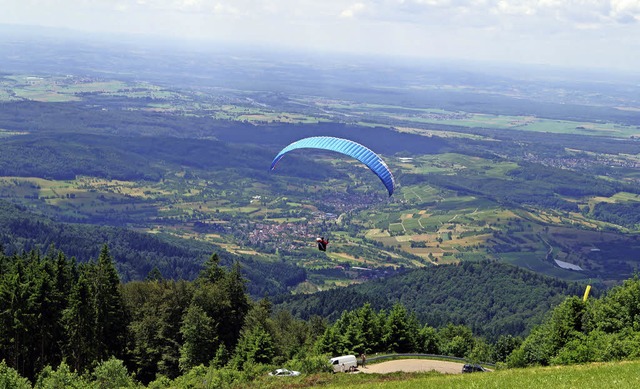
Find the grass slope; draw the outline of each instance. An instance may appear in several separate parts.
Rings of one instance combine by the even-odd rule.
[[[432,375],[400,381],[393,381],[389,382],[379,381],[375,383],[375,387],[382,388],[401,388],[405,389],[420,388],[543,388],[634,388],[640,387],[640,376],[636,373],[640,367],[640,362],[601,363],[573,366],[561,366],[498,371],[486,374],[452,375]],[[329,387],[340,388],[344,387],[357,388],[372,388],[373,383],[341,384],[327,386]]]
[[[597,363],[569,366],[538,367],[534,368],[501,370],[485,373],[446,375],[434,372],[422,373],[360,374],[317,374],[292,378],[272,377],[263,377],[251,383],[251,387],[270,388],[303,388],[318,387],[339,389],[344,388],[419,389],[464,388],[542,388],[546,389],[565,388],[614,388],[619,389],[640,387],[640,377],[637,373],[640,368],[640,361],[625,361],[612,363]]]

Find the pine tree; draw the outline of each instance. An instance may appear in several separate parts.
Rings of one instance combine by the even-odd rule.
[[[215,283],[221,280],[225,274],[225,270],[220,267],[220,260],[218,255],[215,253],[210,256],[203,266],[203,270],[201,270],[198,276],[198,281],[200,282]]]
[[[408,315],[405,307],[399,303],[395,303],[387,319],[384,331],[384,340],[387,350],[399,353],[405,353],[414,351],[415,347],[414,339],[410,328]]]
[[[63,323],[66,333],[67,341],[64,347],[64,352],[66,359],[72,367],[74,371],[83,372],[95,361],[98,355],[98,351],[96,341],[96,313],[95,304],[89,283],[82,271],[78,280],[73,287],[69,299],[68,308],[63,311]]]
[[[335,325],[333,326],[328,326],[322,336],[320,336],[316,342],[315,348],[318,353],[323,354],[336,354],[340,353],[344,348],[342,343],[343,339],[337,331]]]
[[[369,353],[375,350],[379,350],[379,346],[382,330],[378,324],[377,316],[370,303],[367,303],[357,311],[358,322],[362,336],[363,349],[362,352]]]
[[[243,368],[244,363],[249,362],[267,364],[271,363],[273,358],[275,355],[275,347],[272,336],[265,329],[260,326],[243,331],[237,346],[232,363],[239,369]]]
[[[102,248],[96,264],[93,269],[94,280],[94,288],[96,315],[96,340],[99,345],[98,352],[98,359],[105,360],[111,356],[115,356],[122,359],[124,355],[128,322],[120,289],[120,280],[112,258],[109,251],[106,243]]]
[[[182,371],[187,371],[192,368],[201,364],[207,365],[213,358],[218,344],[216,323],[212,320],[200,306],[196,304],[192,304],[188,309],[185,315],[180,331],[184,339],[184,342],[180,350],[180,367]]]
[[[229,273],[225,274],[221,286],[229,305],[225,305],[225,311],[220,319],[219,334],[221,341],[224,342],[228,349],[234,349],[240,336],[240,332],[245,320],[245,318],[250,308],[250,302],[246,290],[246,280],[242,277],[240,264],[236,262]]]

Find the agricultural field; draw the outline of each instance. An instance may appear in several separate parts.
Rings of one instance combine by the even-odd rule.
[[[355,220],[365,228],[365,237],[379,243],[384,247],[392,247],[422,259],[424,265],[448,264],[468,260],[495,259],[561,278],[575,280],[597,278],[597,274],[608,280],[617,271],[631,276],[638,265],[630,252],[637,247],[636,234],[628,235],[629,229],[593,219],[588,212],[566,212],[534,208],[510,209],[481,196],[462,195],[428,185],[402,186],[397,196],[403,200],[392,204],[382,212],[362,211]],[[436,156],[423,156],[410,159],[405,158],[399,163],[405,171],[421,174],[457,174],[461,172],[472,175],[477,171],[488,177],[505,177],[506,173],[518,167],[516,163],[487,161],[476,157],[452,154],[441,154]],[[567,198],[587,210],[600,203],[626,203],[639,201],[636,194],[620,192],[608,197]],[[620,245],[626,246],[629,250],[622,250]],[[618,230],[624,234],[616,233],[611,230]]]
[[[334,100],[318,97],[296,96],[289,99],[298,106],[298,111],[290,111],[258,102],[249,91],[226,90],[218,88],[174,91],[151,83],[113,80],[92,77],[60,76],[11,75],[0,78],[0,102],[27,100],[43,102],[71,102],[85,100],[86,95],[117,97],[139,100],[129,108],[160,113],[180,113],[188,115],[211,117],[215,119],[245,122],[260,125],[275,123],[290,124],[312,124],[342,121],[369,126],[387,126],[402,132],[447,138],[486,139],[479,135],[425,128],[429,124],[453,126],[464,128],[491,128],[550,133],[627,138],[640,136],[640,127],[627,125],[546,119],[533,116],[515,116],[465,112],[431,108],[411,108],[389,105],[357,103],[352,101]],[[406,124],[393,126],[386,124],[389,120]],[[410,123],[415,123],[421,127],[411,127]]]
[[[20,177],[0,177],[0,197],[56,219],[70,222],[126,226],[135,230],[215,244],[234,254],[259,258],[264,261],[289,260],[307,269],[310,273],[308,281],[300,290],[319,290],[356,283],[378,276],[378,272],[395,272],[400,265],[412,267],[412,262],[399,254],[359,245],[362,241],[341,231],[342,227],[333,228],[331,241],[332,251],[326,255],[318,255],[314,240],[329,224],[337,224],[337,216],[319,210],[309,201],[291,201],[285,197],[270,196],[260,183],[249,183],[238,180],[221,190],[217,189],[216,178],[185,178],[184,172],[175,172],[158,182],[144,181],[127,181],[81,176],[73,180],[54,180]],[[363,267],[363,270],[348,270],[352,267]]]
[[[141,231],[216,244],[233,253],[257,257],[267,261],[284,260],[298,264],[310,272],[309,281],[300,291],[319,290],[358,282],[402,269],[489,259],[504,261],[542,273],[570,280],[585,280],[602,277],[604,281],[631,276],[637,267],[633,254],[640,246],[631,229],[594,219],[586,212],[603,203],[638,203],[639,199],[636,193],[620,192],[607,197],[564,197],[579,206],[584,212],[570,212],[534,207],[510,208],[480,194],[464,194],[427,183],[400,186],[388,202],[366,193],[375,193],[378,183],[372,175],[346,160],[333,160],[325,156],[323,162],[346,174],[356,190],[349,194],[344,180],[329,179],[331,190],[304,182],[296,182],[274,175],[269,179],[286,181],[288,196],[275,195],[268,183],[219,172],[175,170],[166,172],[160,181],[131,181],[79,176],[72,180],[53,180],[23,177],[0,177],[0,197],[63,221],[126,226]],[[515,162],[490,160],[456,153],[389,158],[391,169],[402,169],[406,174],[455,176],[461,174],[502,180],[519,165]],[[331,251],[319,256],[313,240],[322,233],[331,239]],[[318,208],[320,204],[333,207],[331,211]],[[564,263],[579,269],[562,268]],[[344,193],[337,199],[335,190]]]
[[[550,133],[631,138],[638,128],[619,124],[545,119],[534,116],[515,116],[357,102],[352,100],[290,94],[276,95],[254,91],[204,87],[171,89],[148,82],[77,76],[8,75],[0,79],[0,101],[67,102],[70,112],[81,112],[85,103],[100,112],[119,111],[94,126],[96,133],[130,131],[147,136],[164,132],[172,136],[192,136],[214,139],[222,133],[213,133],[218,121],[186,135],[184,122],[197,117],[196,126],[209,120],[223,121],[230,134],[240,128],[249,139],[264,136],[261,129],[279,129],[268,133],[286,139],[307,126],[325,131],[344,124],[343,130],[392,131],[399,139],[432,137],[435,148],[427,153],[402,151],[383,155],[400,184],[393,197],[387,200],[378,191],[379,181],[355,161],[324,154],[308,154],[316,161],[298,159],[314,169],[319,165],[332,173],[321,180],[273,174],[267,178],[262,168],[268,161],[238,158],[219,169],[206,158],[168,156],[158,141],[159,158],[175,158],[171,163],[160,159],[132,173],[148,179],[113,179],[107,166],[102,177],[82,173],[68,180],[8,176],[0,178],[0,197],[65,222],[122,226],[146,232],[219,245],[230,252],[271,261],[291,261],[312,272],[304,291],[353,283],[402,269],[489,259],[499,260],[566,279],[579,280],[602,277],[606,280],[625,278],[639,268],[634,253],[640,249],[633,234],[640,229],[632,220],[619,220],[617,209],[602,208],[602,203],[631,208],[640,198],[627,187],[604,195],[557,194],[541,183],[515,182],[518,175],[529,174],[522,161],[596,173],[603,181],[634,184],[640,179],[638,155],[632,152],[604,154],[588,142],[547,151],[545,147],[523,150],[520,140],[510,141],[469,129],[485,128],[515,130],[513,134]],[[112,164],[124,157],[126,166],[144,163],[146,157],[137,155],[146,145],[127,149],[137,157],[125,156],[117,141],[93,138],[87,142],[103,142],[111,148]],[[319,256],[313,242],[319,234],[331,239],[331,251]],[[86,151],[89,143],[76,146],[73,138],[65,138],[69,156]],[[0,130],[0,139],[15,139],[27,131]],[[188,154],[196,144],[185,142],[181,152]],[[157,117],[145,128],[137,124]],[[63,147],[59,143],[43,152]],[[73,128],[85,130],[85,122]],[[564,150],[563,158],[558,158],[558,150]],[[406,145],[393,145],[401,151]],[[569,230],[579,237],[570,238]]]
[[[428,124],[434,124],[472,128],[491,128],[551,133],[596,136],[607,136],[625,138],[640,136],[640,130],[639,126],[621,125],[610,123],[598,123],[548,119],[531,116],[491,115],[493,114],[467,112],[428,108],[409,108],[398,106],[343,102],[339,101],[321,101],[315,103],[319,106],[330,112],[336,111],[346,115],[360,116],[373,115],[380,121],[388,119],[405,123]],[[400,127],[400,131],[418,133],[428,136],[435,134],[427,130],[413,129],[409,126]]]

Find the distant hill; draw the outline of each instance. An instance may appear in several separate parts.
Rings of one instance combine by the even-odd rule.
[[[277,308],[291,311],[294,315],[306,319],[313,315],[319,315],[335,321],[344,310],[352,310],[369,301],[375,310],[391,308],[394,303],[400,302],[417,315],[421,322],[437,327],[451,323],[468,325],[475,333],[493,340],[503,334],[522,335],[527,334],[535,324],[540,323],[547,312],[562,301],[568,295],[582,295],[583,286],[540,275],[511,265],[495,262],[484,261],[480,262],[465,262],[460,265],[444,265],[414,270],[387,279],[368,282],[363,284],[306,295],[284,297],[276,303]]]
[[[102,245],[107,243],[116,263],[122,282],[144,279],[153,268],[157,267],[164,277],[175,279],[194,279],[201,269],[201,265],[213,252],[218,253],[224,265],[229,265],[238,260],[242,265],[244,275],[249,281],[247,286],[250,294],[257,297],[267,294],[285,293],[287,288],[305,280],[306,275],[303,269],[294,265],[282,263],[272,264],[245,257],[236,256],[214,245],[142,233],[122,228],[79,224],[61,223],[33,213],[25,208],[0,200],[0,248],[8,255],[25,250],[38,249],[45,252],[51,245],[63,252],[67,257],[75,257],[80,262],[97,259]]]

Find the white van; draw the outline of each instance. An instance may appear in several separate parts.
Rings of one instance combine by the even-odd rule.
[[[357,358],[353,355],[347,355],[331,358],[329,361],[333,369],[333,372],[347,372],[352,371],[357,369]]]

